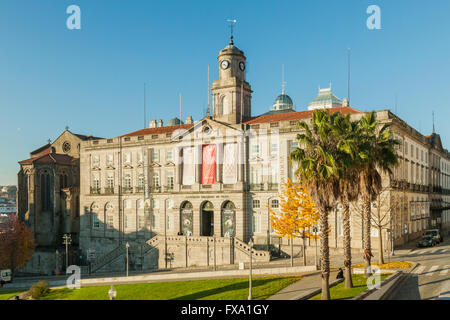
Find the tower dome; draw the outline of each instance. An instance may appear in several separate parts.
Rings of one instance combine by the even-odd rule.
[[[276,98],[272,107],[273,112],[274,111],[290,109],[293,109],[294,105],[292,100],[287,94],[283,93]]]

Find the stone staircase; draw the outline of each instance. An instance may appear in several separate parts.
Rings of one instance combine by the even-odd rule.
[[[235,248],[247,254],[247,256],[250,252],[251,249],[252,257],[253,259],[257,261],[261,261],[268,262],[270,261],[271,257],[270,251],[259,250],[255,249],[254,248],[250,249],[250,246],[246,243],[236,238],[234,238],[234,244]]]
[[[95,260],[91,265],[90,272],[93,273],[112,262],[127,251],[125,245],[121,245],[108,253]]]

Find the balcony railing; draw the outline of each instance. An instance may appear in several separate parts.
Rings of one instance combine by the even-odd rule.
[[[133,193],[133,187],[123,187],[123,190],[122,188],[123,193],[129,193],[127,194]]]
[[[160,193],[161,191],[161,186],[151,186],[150,188],[150,192],[153,193]]]
[[[145,190],[144,186],[139,186],[137,187],[136,188],[136,193],[144,193],[144,188]]]
[[[250,184],[250,190],[256,191],[260,191],[264,190],[264,185],[263,183],[260,183],[256,184]]]
[[[279,184],[277,183],[269,183],[269,190],[278,190],[278,188]]]
[[[108,187],[104,188],[104,193],[107,194],[114,194],[114,187]]]
[[[91,187],[90,189],[90,193],[93,194],[100,194],[100,188],[95,187]]]
[[[172,192],[174,190],[174,186],[172,185],[167,185],[169,186],[164,186],[164,192]]]

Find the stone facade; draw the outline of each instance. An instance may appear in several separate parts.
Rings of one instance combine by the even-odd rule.
[[[277,110],[255,117],[251,116],[251,88],[245,79],[245,54],[231,43],[218,55],[219,77],[212,85],[212,114],[194,123],[191,117],[183,124],[180,119],[174,119],[166,126],[153,120],[148,128],[110,139],[91,138],[80,141],[79,154],[69,156],[80,160],[72,167],[79,170],[79,217],[67,224],[79,242],[81,263],[91,262],[91,272],[125,271],[126,257],[125,244],[129,244],[128,255],[131,270],[145,270],[159,268],[208,266],[235,263],[246,260],[250,250],[246,244],[252,238],[256,246],[252,253],[256,261],[269,261],[269,252],[282,255],[290,252],[288,239],[279,239],[270,226],[269,208],[278,209],[280,184],[288,178],[294,181],[296,167],[287,157],[297,146],[296,137],[300,130],[297,125],[299,120],[310,121],[312,111]],[[450,155],[443,149],[438,135],[423,136],[388,110],[377,111],[377,118],[382,124],[389,123],[396,137],[401,143],[397,150],[401,162],[391,175],[383,175],[383,200],[373,206],[374,212],[381,206],[387,214],[387,223],[381,228],[384,248],[402,244],[418,237],[426,229],[433,226],[444,228],[449,226],[448,185]],[[341,206],[337,204],[329,216],[331,252],[342,253],[343,234]],[[28,169],[24,163],[19,177],[20,211],[27,221],[42,228],[41,223],[30,220],[34,216],[24,203],[24,198],[33,199],[33,192],[27,192],[23,178]],[[362,224],[357,203],[352,209],[352,247],[357,255],[362,247]],[[348,106],[348,99],[340,106],[330,105],[329,111],[350,114],[355,121],[365,113]],[[54,228],[47,230],[54,246],[60,236]],[[375,252],[377,247],[380,231],[373,227],[372,239]],[[294,239],[295,254],[299,254],[302,240]],[[315,243],[307,240],[308,254],[313,254]],[[52,146],[58,152],[64,139],[58,139]],[[67,194],[56,185],[54,189],[55,196]],[[210,155],[215,160],[211,164],[206,155]]]

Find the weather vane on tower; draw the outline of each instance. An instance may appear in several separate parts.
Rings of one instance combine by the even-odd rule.
[[[230,43],[228,44],[232,45],[234,44],[233,41],[233,32],[234,24],[236,24],[237,20],[235,19],[228,19],[227,21],[230,25]]]

